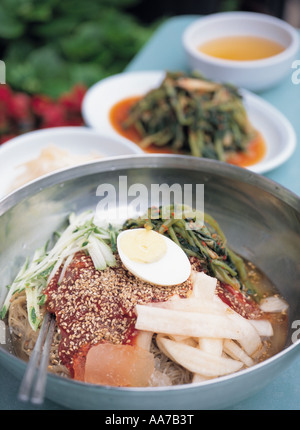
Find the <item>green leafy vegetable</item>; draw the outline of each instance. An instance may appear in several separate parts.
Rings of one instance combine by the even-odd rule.
[[[62,1],[54,0],[2,0],[0,6],[0,58],[5,61],[7,68],[6,81],[12,88],[33,94],[40,93],[49,95],[55,98],[68,91],[79,82],[89,86],[103,78],[113,74],[122,72],[130,61],[152,35],[158,23],[148,24],[143,24],[126,10],[140,0],[86,0],[82,3],[75,0],[66,0]]]
[[[173,151],[199,157],[211,158],[226,161],[227,157],[241,151],[245,151],[249,143],[254,137],[256,133],[249,121],[243,104],[243,100],[237,88],[228,84],[220,84],[206,79],[198,73],[168,72],[160,86],[150,91],[133,105],[130,111],[129,116],[122,124],[125,129],[133,125],[141,135],[140,147],[146,148],[150,145],[171,147]]]

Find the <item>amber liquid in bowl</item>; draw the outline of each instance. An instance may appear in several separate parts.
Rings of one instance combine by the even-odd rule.
[[[238,61],[250,61],[264,59],[281,53],[285,48],[284,46],[270,39],[252,36],[229,36],[210,40],[198,46],[198,50],[210,56],[222,59]]]

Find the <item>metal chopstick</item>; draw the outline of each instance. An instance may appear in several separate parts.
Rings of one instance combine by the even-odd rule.
[[[19,391],[18,398],[23,401],[27,401],[31,399],[32,402],[36,404],[41,404],[43,401],[45,389],[48,364],[49,362],[49,354],[55,327],[55,319],[53,315],[48,312],[46,312],[35,347],[32,353],[25,372]],[[30,397],[33,388],[33,392],[31,398]]]

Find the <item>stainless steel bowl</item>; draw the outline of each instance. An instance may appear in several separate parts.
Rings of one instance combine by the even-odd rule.
[[[0,270],[1,288],[0,293],[3,300],[5,287],[12,279],[24,259],[47,240],[53,231],[59,227],[71,211],[81,211],[88,208],[96,208],[100,198],[96,193],[97,186],[104,183],[113,184],[118,190],[119,176],[127,176],[128,186],[138,183],[146,185],[149,189],[152,184],[204,184],[205,200],[205,210],[217,219],[225,232],[230,246],[259,267],[270,279],[289,303],[289,331],[285,348],[275,356],[260,364],[232,375],[201,383],[165,388],[120,388],[92,385],[65,379],[49,374],[47,380],[46,397],[68,408],[81,409],[148,409],[152,410],[165,409],[217,409],[227,407],[250,396],[267,384],[293,360],[299,352],[300,341],[293,339],[292,321],[300,320],[300,263],[300,199],[279,185],[247,170],[214,161],[181,156],[163,155],[137,155],[109,159],[55,173],[34,182],[8,196],[0,202],[0,251],[1,259]],[[20,379],[27,365],[10,352],[9,338],[5,345],[0,345],[0,363]]]

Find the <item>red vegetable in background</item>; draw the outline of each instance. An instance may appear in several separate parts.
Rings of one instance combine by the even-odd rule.
[[[56,101],[49,96],[41,95],[35,95],[31,96],[25,93],[13,91],[8,85],[0,85],[0,144],[1,144],[16,136],[29,131],[50,127],[67,126],[79,126],[83,125],[83,120],[81,114],[81,104],[87,88],[83,85],[79,84],[73,87],[69,93],[62,94]]]

